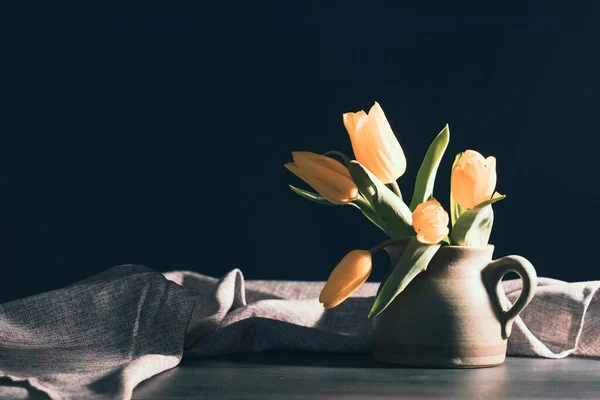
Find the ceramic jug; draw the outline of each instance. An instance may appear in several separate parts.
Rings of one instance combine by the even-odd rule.
[[[413,280],[382,313],[373,319],[374,330],[372,348],[374,358],[379,361],[414,366],[456,368],[470,368],[494,366],[504,363],[508,340],[514,320],[533,298],[537,283],[536,273],[531,263],[521,256],[508,256],[492,261],[493,245],[484,247],[442,246],[431,260],[426,270],[418,275]],[[508,310],[503,301],[501,282],[504,275],[511,271],[517,273],[523,281],[523,289],[517,301]],[[390,255],[392,268],[395,266],[406,244],[402,242],[384,248]]]

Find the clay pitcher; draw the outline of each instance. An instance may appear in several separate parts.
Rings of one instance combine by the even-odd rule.
[[[508,256],[492,261],[493,245],[485,247],[442,246],[429,263],[427,270],[418,275],[414,279],[381,314],[373,319],[374,331],[372,349],[374,358],[380,362],[429,367],[462,368],[488,367],[503,364],[506,355],[507,343],[514,320],[533,298],[537,283],[537,275],[531,263],[521,256]],[[502,301],[500,281],[505,274],[512,271],[517,273],[523,281],[523,290],[518,299],[508,311]],[[390,245],[385,250],[390,254],[392,269],[396,264],[406,243]]]

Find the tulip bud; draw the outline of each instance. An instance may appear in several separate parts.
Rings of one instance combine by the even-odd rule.
[[[406,159],[401,146],[396,138],[382,109],[376,101],[367,115],[363,110],[356,113],[344,113],[343,118],[344,124],[349,134],[356,160],[366,168],[385,184],[394,182],[406,171]]]
[[[484,158],[480,153],[472,150],[466,150],[461,157],[452,171],[451,180],[451,191],[455,202],[464,208],[471,209],[485,201],[490,199],[494,193],[497,179],[496,168],[496,161],[495,157]]]
[[[358,196],[358,189],[356,185],[352,180],[351,176],[347,168],[339,162],[329,157],[309,152],[293,152],[294,163],[289,163],[284,165],[287,169],[303,180],[317,191],[319,194],[332,203],[337,204],[345,204],[357,198]]]
[[[418,205],[412,215],[413,221],[413,226],[415,230],[417,239],[420,242],[426,244],[434,244],[439,243],[442,239],[448,235],[449,231],[448,225],[449,221],[448,213],[444,210],[438,201],[434,200],[430,200]]]
[[[325,309],[329,309],[338,305],[348,298],[353,293],[366,281],[370,274],[372,269],[372,258],[370,252],[365,250],[353,250],[343,258],[331,273],[319,297],[319,302],[322,303]]]

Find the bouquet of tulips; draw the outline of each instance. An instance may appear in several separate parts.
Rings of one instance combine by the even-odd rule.
[[[313,188],[317,193],[290,186],[299,195],[316,203],[330,205],[350,205],[360,210],[364,216],[390,237],[411,236],[401,257],[382,284],[368,317],[378,316],[402,292],[415,276],[426,269],[429,262],[441,246],[452,245],[482,247],[487,245],[493,222],[492,204],[506,197],[495,192],[496,180],[496,161],[494,157],[485,158],[478,152],[470,150],[457,154],[451,172],[450,217],[433,195],[435,178],[442,157],[449,143],[449,128],[447,124],[433,141],[427,151],[417,174],[413,195],[409,204],[405,202],[397,182],[406,170],[406,160],[403,150],[379,104],[375,103],[367,115],[364,111],[343,114],[343,121],[350,137],[355,160],[336,150],[321,154],[307,152],[292,152],[294,162],[285,164],[286,168]],[[332,272],[318,299],[328,309],[337,306],[358,289],[368,278],[372,269],[372,254],[385,248],[386,241],[368,250],[353,250],[343,258]]]

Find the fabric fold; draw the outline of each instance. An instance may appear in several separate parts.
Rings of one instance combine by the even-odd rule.
[[[337,308],[325,311],[317,299],[324,282],[245,280],[241,270],[234,269],[219,279],[188,271],[171,271],[163,274],[141,266],[125,265],[114,268],[65,288],[0,305],[0,398],[34,398],[34,394],[45,393],[50,399],[129,399],[138,383],[178,364],[182,358],[209,357],[238,353],[277,350],[360,353],[370,352],[371,322],[367,317],[379,284],[367,283]],[[508,345],[508,354],[556,358],[574,355],[600,357],[600,281],[571,283],[540,277],[536,296],[516,321]],[[503,281],[506,307],[515,301],[521,290],[521,280]]]
[[[127,265],[113,268],[93,277],[64,288],[0,305],[0,375],[8,382],[23,382],[55,399],[129,399],[135,386],[140,382],[178,364],[182,356],[185,333],[189,318],[196,305],[197,295],[164,278],[162,274],[142,266]],[[0,383],[0,398],[18,398],[16,392],[19,388],[14,385]]]

